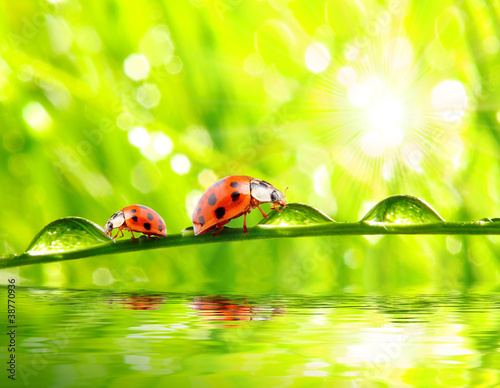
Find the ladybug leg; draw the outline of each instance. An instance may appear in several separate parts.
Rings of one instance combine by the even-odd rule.
[[[130,229],[130,232],[132,235],[133,242],[135,245],[136,241],[135,237],[132,231]]]
[[[280,209],[279,205],[275,204],[274,203],[271,207],[271,209],[277,211],[275,212],[281,213],[282,211],[282,209]]]
[[[243,230],[244,234],[245,233],[249,232],[248,231],[246,224],[246,218],[248,213],[246,211],[244,214]]]
[[[220,228],[217,230],[215,230],[209,235],[213,236],[218,235],[224,228],[224,226],[222,226],[218,224],[217,223],[216,228]]]
[[[116,239],[118,235],[121,231],[121,236],[119,237],[123,237],[124,235],[123,230],[119,229],[115,236],[114,235],[113,239]]]
[[[268,218],[267,214],[263,212],[263,211],[258,204],[256,205],[259,210],[264,218],[266,219]]]

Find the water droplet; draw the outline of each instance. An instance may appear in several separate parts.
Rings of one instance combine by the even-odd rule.
[[[421,224],[446,221],[428,204],[419,198],[407,195],[394,195],[381,201],[376,205],[363,217],[362,221],[381,222],[399,224]]]
[[[189,226],[182,230],[181,234],[183,237],[190,236],[194,236],[194,228],[191,226]]]
[[[298,203],[290,203],[280,212],[273,211],[269,214],[268,218],[261,221],[258,225],[286,226],[305,225],[332,222],[336,222],[319,210],[306,204]]]
[[[476,223],[483,224],[493,222],[499,222],[500,220],[500,218],[490,218],[484,217],[486,218],[482,218],[477,221],[476,222]]]
[[[87,248],[114,241],[110,237],[106,236],[102,227],[88,220],[77,217],[69,217],[56,220],[45,226],[35,237],[25,252],[31,255],[40,255],[78,250]]]

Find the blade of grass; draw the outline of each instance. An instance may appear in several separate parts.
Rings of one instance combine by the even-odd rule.
[[[190,233],[170,235],[164,238],[158,239],[141,240],[135,244],[130,240],[122,240],[115,243],[104,244],[86,249],[40,255],[32,255],[25,253],[8,257],[0,258],[0,269],[36,264],[76,259],[100,255],[112,254],[191,245],[263,239],[323,236],[370,235],[489,235],[500,234],[500,222],[491,222],[481,223],[473,222],[441,222],[425,224],[398,225],[392,224],[359,222],[349,223],[329,223],[300,226],[263,226],[259,225],[249,229],[249,233],[245,233],[239,228],[226,228],[220,235],[213,236],[206,234],[199,236]]]

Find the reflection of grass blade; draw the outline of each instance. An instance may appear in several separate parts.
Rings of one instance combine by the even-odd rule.
[[[116,243],[105,244],[83,250],[33,256],[26,254],[0,259],[0,268],[16,267],[26,265],[76,259],[93,256],[181,246],[225,242],[262,239],[322,236],[371,235],[403,234],[408,235],[485,235],[500,234],[500,222],[440,222],[424,224],[408,224],[404,225],[394,224],[359,222],[349,223],[330,222],[315,225],[295,226],[256,226],[249,229],[249,233],[243,233],[242,229],[227,228],[217,236],[206,234],[197,237],[190,233],[178,234],[171,235],[157,240],[145,240],[141,239],[135,244],[130,240],[123,240]]]

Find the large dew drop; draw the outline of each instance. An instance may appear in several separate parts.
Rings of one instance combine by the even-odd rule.
[[[86,219],[77,217],[69,217],[56,220],[45,226],[35,237],[25,252],[31,255],[40,255],[78,250],[87,248],[114,241],[104,234],[104,230],[98,225]]]
[[[274,211],[270,213],[267,219],[263,219],[258,225],[273,226],[289,226],[306,225],[330,222],[335,222],[335,221],[317,209],[306,204],[298,203],[289,203],[283,211],[279,212]]]
[[[419,224],[439,222],[445,221],[431,206],[424,201],[416,197],[407,195],[394,195],[383,200],[376,205],[365,215],[361,221],[380,222],[398,224]]]

